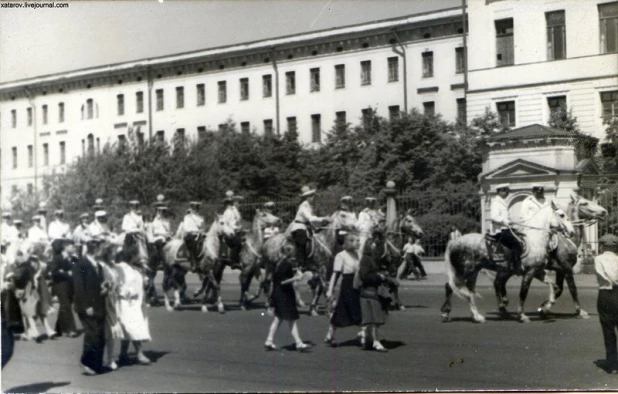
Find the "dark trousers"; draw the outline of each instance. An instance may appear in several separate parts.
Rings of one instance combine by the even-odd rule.
[[[296,251],[296,259],[298,266],[302,269],[306,269],[307,265],[307,251],[308,235],[306,230],[302,229],[299,229],[292,232],[292,237],[295,243]]]
[[[191,233],[184,236],[184,240],[186,247],[189,260],[191,265],[194,269],[197,264],[196,260],[198,251],[197,252],[198,244],[198,233]]]
[[[242,248],[242,236],[238,234],[231,238],[226,238],[225,241],[229,249],[229,253],[228,257],[232,266],[237,266],[240,262],[240,255]]]
[[[164,260],[164,256],[163,249],[166,243],[166,242],[160,239],[154,242],[154,243],[156,254],[157,261],[162,264],[163,264]]]
[[[412,266],[416,268],[419,272],[421,277],[426,277],[427,275],[423,266],[421,260],[417,255],[413,253],[409,253],[406,257],[406,260],[408,264],[412,264]],[[409,271],[413,271],[412,269]]]
[[[56,333],[60,335],[64,333],[65,334],[75,333],[77,331],[74,317],[72,309],[72,302],[73,294],[72,281],[68,280],[52,282],[52,291],[58,298],[59,306],[58,315],[55,327]]]
[[[14,336],[12,330],[8,326],[7,321],[2,317],[1,324],[1,330],[2,340],[1,344],[2,346],[1,359],[2,357],[1,363],[2,369],[8,363],[11,358],[13,354],[14,344]]]
[[[105,346],[105,332],[104,328],[105,322],[105,317],[95,316],[89,316],[84,313],[80,313],[79,317],[85,332],[82,354],[80,362],[84,365],[92,369],[96,372],[100,372],[103,365],[103,358]]]
[[[606,359],[608,362],[618,364],[618,355],[616,330],[618,327],[618,288],[615,287],[611,290],[599,290],[597,302],[597,308],[603,336],[606,354]]]

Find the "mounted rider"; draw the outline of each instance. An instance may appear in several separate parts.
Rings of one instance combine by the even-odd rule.
[[[152,242],[155,247],[159,261],[163,262],[163,249],[165,245],[172,237],[171,225],[168,219],[166,218],[168,210],[167,204],[164,201],[163,195],[158,195],[155,203],[156,215],[151,224]]]
[[[54,212],[55,219],[49,224],[49,227],[47,233],[52,244],[52,248],[55,256],[61,253],[65,243],[70,239],[71,233],[69,224],[64,221],[64,211],[61,209],[59,209]],[[45,228],[41,226],[42,229],[45,230]],[[42,225],[42,219],[41,222]]]
[[[334,215],[333,227],[335,232],[335,244],[333,250],[333,256],[343,250],[343,246],[347,233],[347,231],[342,228],[342,225],[339,219],[339,214],[342,212],[352,215],[356,218],[356,216],[352,209],[353,197],[349,196],[345,196],[340,199],[340,203],[338,211]]]
[[[501,184],[496,186],[497,194],[491,202],[491,215],[492,231],[490,238],[502,245],[505,257],[511,269],[518,274],[522,274],[521,262],[522,246],[510,227],[511,223],[507,200],[506,199],[510,191],[508,184]]]
[[[377,199],[373,197],[369,196],[365,198],[365,206],[359,214],[358,219],[358,225],[359,229],[370,228],[374,221],[376,216],[378,215],[378,211],[376,207],[377,203]]]
[[[44,231],[48,231],[47,217],[47,213],[48,211],[45,202],[41,202],[37,210],[37,214],[40,218],[40,225],[41,227]]]
[[[86,245],[86,242],[91,236],[89,232],[89,227],[88,223],[89,215],[88,213],[83,213],[79,216],[80,222],[76,227],[73,232],[71,237],[75,245],[78,252],[79,258],[85,253],[84,249]]]
[[[549,205],[549,203],[546,199],[544,195],[544,187],[540,185],[536,184],[532,186],[532,191],[533,195],[526,198],[523,202],[521,206],[521,214],[522,220],[527,221],[533,216],[540,210],[545,207]]]
[[[28,231],[28,241],[32,243],[47,243],[49,240],[48,235],[41,226],[41,218],[38,214],[32,217],[32,225]]]
[[[195,271],[197,266],[197,255],[200,236],[204,237],[205,225],[203,217],[198,214],[199,209],[202,203],[198,201],[193,201],[189,203],[190,207],[185,215],[177,234],[184,239],[192,271]]]
[[[265,240],[275,235],[279,234],[280,230],[278,226],[274,225],[270,225],[272,226],[265,227],[263,236]],[[276,207],[275,203],[271,201],[267,202],[263,205],[263,211],[269,214],[270,214],[274,215],[274,211]]]
[[[243,237],[242,228],[242,220],[241,215],[238,209],[238,201],[244,197],[234,195],[234,191],[228,190],[223,201],[224,207],[223,219],[231,226],[235,229],[235,236],[232,238],[225,238],[225,244],[228,246],[229,250],[228,256],[231,268],[236,269],[240,268],[240,255],[242,248]]]
[[[306,270],[318,271],[313,265],[313,262],[308,261],[309,242],[312,237],[313,231],[313,226],[324,226],[330,222],[328,218],[319,217],[314,215],[313,210],[313,206],[316,190],[311,189],[307,186],[303,186],[301,196],[302,202],[299,207],[293,223],[289,227],[288,232],[292,237],[295,243],[296,249],[296,259],[300,268]]]
[[[94,220],[90,224],[87,231],[89,234],[90,238],[95,238],[99,240],[112,240],[113,236],[107,224],[107,212],[103,210],[96,210],[94,216]]]
[[[12,216],[10,212],[2,212],[2,221],[0,229],[0,235],[2,238],[2,246],[5,247],[9,245],[17,242],[19,238],[19,232],[16,227],[12,221]]]

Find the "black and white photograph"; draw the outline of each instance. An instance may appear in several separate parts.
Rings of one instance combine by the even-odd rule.
[[[618,379],[618,0],[0,0],[0,279],[2,323],[2,393],[171,392],[308,392],[617,391]]]

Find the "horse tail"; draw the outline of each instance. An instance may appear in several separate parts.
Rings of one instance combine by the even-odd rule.
[[[471,293],[465,286],[461,286],[456,283],[462,282],[461,278],[458,276],[453,263],[451,254],[453,248],[458,246],[457,240],[447,242],[445,254],[445,263],[448,280],[448,284],[456,295],[460,298],[473,298],[477,293]],[[455,256],[455,263],[464,264],[460,260],[460,256]]]

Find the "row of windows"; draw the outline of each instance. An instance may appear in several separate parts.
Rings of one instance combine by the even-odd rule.
[[[506,101],[496,103],[496,109],[498,113],[501,124],[505,126],[512,127],[516,127],[515,110],[516,110],[515,101]],[[600,95],[602,106],[602,112],[603,116],[614,117],[618,117],[618,91],[610,91],[608,92],[602,92]],[[548,97],[547,102],[550,114],[562,108],[567,108],[567,101],[566,96],[555,96],[553,97]]]
[[[66,163],[66,142],[62,140],[59,144],[59,160],[58,164],[62,165]],[[49,143],[42,143],[43,155],[43,166],[49,166],[50,164]],[[27,145],[28,164],[28,168],[34,168],[34,149],[33,145]],[[12,152],[12,168],[17,170],[18,166],[18,148],[15,146],[11,148]]]
[[[41,105],[41,116],[42,124],[47,125],[49,120],[49,109],[48,105]],[[63,101],[58,104],[58,123],[63,123],[65,120],[65,105]],[[26,108],[26,114],[27,126],[32,126],[33,122],[33,107]],[[17,125],[17,112],[14,108],[11,112],[11,127],[16,129]]]
[[[567,58],[566,27],[565,10],[557,10],[545,14],[547,32],[546,36],[547,54],[547,60],[558,60]],[[602,54],[618,52],[618,2],[613,2],[598,5],[600,33],[600,51]],[[513,19],[509,18],[495,21],[496,39],[496,44],[497,48],[496,55],[497,66],[514,65],[514,34]]]

